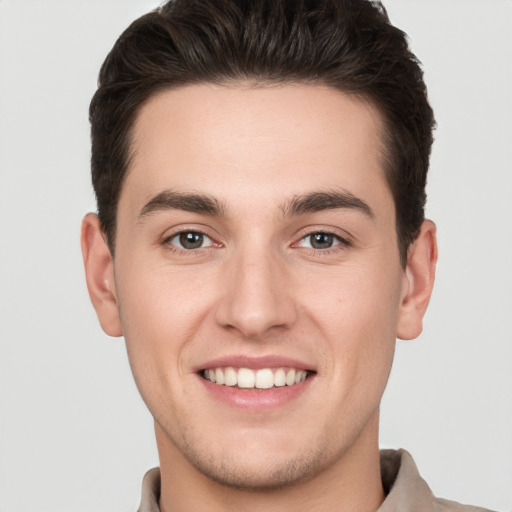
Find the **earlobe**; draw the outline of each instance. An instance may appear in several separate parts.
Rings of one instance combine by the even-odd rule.
[[[416,338],[422,332],[423,317],[426,311],[431,295],[433,287],[438,253],[437,251],[436,230],[435,224],[429,220],[424,220],[418,236],[409,248],[407,264],[404,274],[404,283],[398,321],[397,338],[408,340]]]
[[[114,278],[113,260],[104,235],[101,229],[98,218],[95,214],[89,213],[83,218],[81,233],[81,244],[87,285],[91,301],[96,311],[101,326],[107,335],[116,337],[122,335]]]

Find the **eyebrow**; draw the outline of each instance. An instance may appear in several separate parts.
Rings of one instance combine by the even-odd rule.
[[[374,218],[374,213],[368,204],[348,191],[314,192],[294,197],[291,201],[284,206],[283,213],[286,216],[291,216],[317,212],[334,209],[346,209],[357,210],[372,219]]]
[[[283,215],[287,217],[333,209],[350,209],[359,211],[373,219],[374,213],[367,203],[347,191],[313,192],[302,195],[296,196],[282,207]],[[138,216],[139,220],[157,212],[171,210],[179,210],[212,216],[225,216],[225,207],[214,197],[205,194],[187,193],[167,190],[158,194],[145,204]]]
[[[157,212],[171,210],[180,210],[213,216],[224,216],[224,206],[216,199],[208,195],[201,194],[177,192],[169,189],[158,194],[145,204],[141,210],[138,217],[140,220],[149,215]]]

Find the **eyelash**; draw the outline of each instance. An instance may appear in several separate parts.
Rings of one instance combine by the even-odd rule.
[[[351,242],[346,238],[327,230],[316,230],[307,233],[296,242],[291,245],[292,248],[303,248],[315,255],[324,256],[337,252],[346,248],[351,247]],[[174,252],[186,253],[190,253],[208,250],[213,247],[216,248],[222,247],[221,243],[216,242],[204,232],[197,230],[181,230],[167,237],[162,241],[162,245],[164,245]],[[178,239],[183,235],[197,235],[206,239],[210,241],[209,245],[192,248],[179,247],[176,243],[172,243],[173,240]],[[335,244],[324,249],[302,246],[301,243],[317,235],[332,237]],[[181,246],[184,243],[180,242]]]
[[[351,241],[346,238],[341,236],[338,234],[331,231],[325,230],[315,230],[308,233],[301,237],[299,241],[293,244],[292,247],[301,247],[301,243],[315,236],[321,235],[333,238],[336,243],[330,247],[323,249],[311,247],[302,247],[317,256],[327,256],[332,254],[343,250],[352,246]]]
[[[198,230],[182,230],[167,237],[162,241],[162,245],[166,246],[171,250],[176,252],[189,253],[196,252],[209,249],[212,247],[220,247],[223,245],[216,242],[209,236],[203,232]],[[204,239],[211,241],[207,246],[194,248],[190,248],[180,247],[172,243],[173,240],[178,239],[183,235],[198,235]],[[183,245],[181,241],[181,245]]]

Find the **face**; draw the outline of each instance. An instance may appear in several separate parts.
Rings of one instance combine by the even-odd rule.
[[[395,208],[383,172],[380,116],[372,106],[333,89],[318,86],[226,87],[205,84],[185,87],[156,95],[143,107],[134,127],[132,161],[120,196],[113,283],[107,283],[119,308],[120,321],[136,383],[155,420],[160,453],[217,481],[244,487],[264,487],[287,484],[316,476],[344,460],[352,452],[362,452],[377,443],[378,408],[391,366],[395,343],[411,283],[400,263],[395,227]]]

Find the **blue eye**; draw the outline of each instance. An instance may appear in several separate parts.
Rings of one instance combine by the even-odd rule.
[[[210,238],[202,233],[198,232],[190,231],[179,233],[170,238],[168,242],[172,245],[179,247],[180,249],[191,250],[212,246],[213,242]]]
[[[301,247],[305,247],[319,250],[323,250],[328,249],[341,244],[342,240],[337,236],[329,233],[319,232],[310,234],[300,240],[299,244]]]

